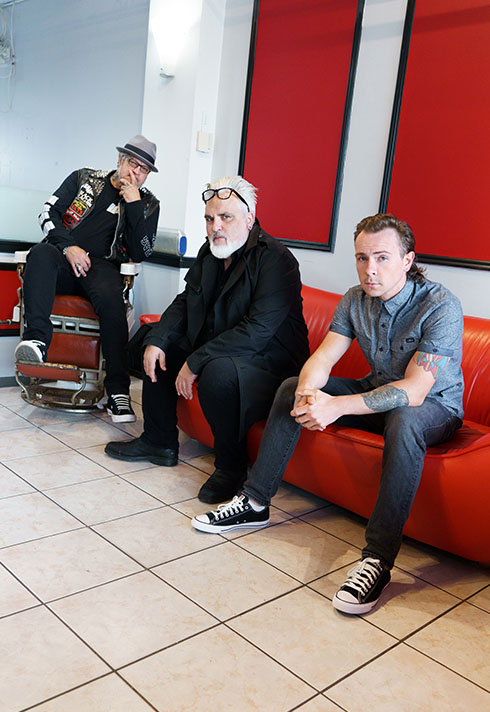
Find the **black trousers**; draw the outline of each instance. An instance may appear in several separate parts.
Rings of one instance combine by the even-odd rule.
[[[29,253],[24,276],[25,331],[24,339],[35,339],[45,342],[49,347],[53,330],[50,318],[54,300],[56,294],[72,294],[85,297],[90,301],[99,319],[102,350],[106,361],[105,387],[108,394],[129,393],[129,379],[127,363],[127,352],[128,330],[125,306],[122,295],[123,282],[118,266],[102,258],[91,257],[91,267],[86,277],[76,277],[66,259],[58,249],[49,243],[39,243]]]
[[[198,396],[204,415],[210,426],[214,437],[215,463],[216,468],[237,473],[245,473],[247,468],[246,433],[253,423],[267,416],[267,411],[250,413],[246,418],[244,436],[240,438],[240,396],[238,375],[234,361],[228,357],[222,357],[211,360],[201,371],[198,381]],[[144,425],[143,440],[152,445],[170,448],[178,448],[178,436],[176,407],[178,398],[175,386],[175,381],[179,371],[189,354],[172,344],[166,351],[166,371],[161,371],[157,365],[157,382],[153,383],[146,375],[143,381],[143,405]]]

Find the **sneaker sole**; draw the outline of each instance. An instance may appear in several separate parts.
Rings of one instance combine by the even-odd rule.
[[[27,346],[21,346],[16,349],[14,354],[17,361],[23,361],[35,363],[44,363],[42,356],[40,357],[36,350],[31,347]]]
[[[211,524],[207,524],[199,521],[194,517],[191,522],[191,523],[194,528],[202,532],[219,534],[220,533],[241,529],[256,529],[265,527],[269,525],[271,519],[268,519],[262,522],[245,523],[226,526],[220,526]]]
[[[332,601],[332,605],[341,612],[353,615],[361,615],[367,613],[375,607],[384,591],[390,583],[389,580],[380,593],[377,599],[368,603],[363,604],[344,601],[335,595]]]
[[[109,410],[108,412],[111,416],[112,422],[118,423],[127,422],[134,422],[137,420],[137,416],[133,414],[122,415],[118,415],[112,414]]]

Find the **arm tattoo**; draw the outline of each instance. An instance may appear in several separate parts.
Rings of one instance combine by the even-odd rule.
[[[409,405],[409,399],[407,394],[403,389],[388,385],[383,385],[367,393],[361,394],[365,404],[369,409],[375,412],[382,412]]]
[[[415,356],[415,360],[418,366],[420,366],[426,371],[432,374],[435,381],[447,365],[450,359],[448,356],[441,356],[425,352],[417,352]]]

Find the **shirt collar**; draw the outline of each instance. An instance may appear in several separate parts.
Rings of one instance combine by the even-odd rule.
[[[388,300],[381,302],[389,314],[392,315],[398,311],[409,299],[413,292],[414,284],[413,279],[407,278],[406,282],[402,289],[398,293]]]

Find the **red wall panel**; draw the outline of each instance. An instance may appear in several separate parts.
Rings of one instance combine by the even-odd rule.
[[[267,231],[280,238],[322,243],[328,241],[345,104],[358,0],[260,0],[256,48],[244,166],[244,176],[259,188],[258,216]]]
[[[488,218],[490,147],[489,129],[490,103],[488,80],[490,53],[490,3],[482,0],[419,0],[416,5],[405,79],[388,205],[388,210],[411,223],[415,233],[417,251],[424,254],[485,261],[490,260],[490,244],[487,227]]]

